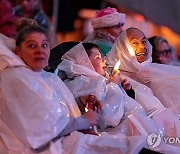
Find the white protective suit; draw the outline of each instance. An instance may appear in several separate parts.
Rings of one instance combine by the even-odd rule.
[[[131,53],[134,52],[128,40],[127,36],[126,31],[123,31],[119,36],[114,45],[111,51],[107,56],[106,59],[109,66],[110,67],[114,66],[119,59],[121,60],[121,63],[120,67],[121,73],[147,86],[152,90],[154,94],[161,102],[165,107],[170,108],[179,116],[180,116],[180,88],[179,90],[180,84],[180,68],[176,66],[165,65],[161,64],[153,64],[151,63],[152,57],[151,59],[152,49],[150,44],[148,41],[148,59],[145,61],[141,63],[138,62],[135,56],[131,56],[130,52]]]
[[[146,138],[149,133],[154,132],[158,132],[163,133],[160,135],[169,135],[167,136],[176,135],[180,135],[180,132],[175,129],[180,126],[179,122],[169,110],[165,110],[165,112],[160,112],[165,109],[163,107],[152,117],[156,117],[158,123],[147,117],[144,111],[139,103],[129,97],[114,83],[107,83],[107,79],[95,72],[95,71],[82,44],[80,43],[64,54],[62,58],[62,61],[57,68],[56,72],[60,70],[65,72],[70,80],[65,81],[67,86],[71,91],[76,99],[82,96],[90,94],[94,94],[102,103],[102,107],[101,118],[99,124],[100,128],[105,128],[108,126],[113,126],[114,128],[103,129],[110,134],[110,136],[106,134],[106,137],[109,136],[108,140],[113,143],[110,138],[114,135],[122,141],[121,145],[125,146],[124,141],[128,139],[130,143],[134,144],[133,148],[128,144],[128,148],[135,153],[137,153],[133,150],[139,147],[140,140],[143,141],[143,137]],[[158,148],[153,150],[159,150],[166,153],[170,152],[179,152],[180,150],[179,148],[170,145],[166,146],[162,143]],[[74,144],[79,142],[79,140],[72,136],[78,134],[73,134],[70,138],[72,139]],[[84,142],[89,142],[90,137],[84,136]],[[170,119],[163,119],[165,113],[169,115]],[[153,95],[150,90],[150,94],[147,98],[151,99],[150,95]],[[70,139],[66,138],[66,142],[68,139],[71,145]],[[104,133],[101,133],[102,137],[104,137]],[[136,85],[137,89],[141,87]],[[145,99],[145,95],[141,97]],[[92,140],[94,141],[94,137]]]

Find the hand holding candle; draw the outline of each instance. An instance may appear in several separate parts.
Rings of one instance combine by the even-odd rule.
[[[97,110],[95,111],[100,112],[101,108],[102,108],[101,104],[94,95],[90,94],[86,100],[86,104],[87,103],[85,108],[85,112],[88,112],[89,110],[90,109],[94,111]],[[95,134],[96,132],[97,136],[98,134],[99,136],[96,126],[93,126],[93,130]]]

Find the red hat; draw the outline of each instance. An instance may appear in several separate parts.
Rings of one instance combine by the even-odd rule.
[[[111,27],[119,24],[120,23],[124,24],[125,23],[125,19],[126,15],[124,13],[120,13],[116,11],[118,10],[116,8],[112,8],[108,7],[109,8],[106,8],[102,10],[97,11],[95,16],[91,21],[91,23],[94,29],[106,27]]]

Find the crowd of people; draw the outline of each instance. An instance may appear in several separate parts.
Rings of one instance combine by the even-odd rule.
[[[14,11],[21,12],[20,16],[25,18],[19,18],[15,24],[16,32],[15,38],[10,36],[0,35],[0,147],[0,153],[45,153],[49,154],[62,153],[131,153],[133,154],[145,152],[156,153],[180,153],[180,146],[177,144],[169,144],[162,141],[161,144],[157,144],[158,137],[180,137],[180,104],[179,86],[180,74],[179,66],[175,66],[170,62],[172,58],[172,51],[168,43],[165,39],[158,37],[148,39],[142,31],[137,28],[132,27],[125,30],[122,28],[125,23],[125,14],[119,12],[114,8],[108,8],[98,11],[92,21],[94,32],[83,41],[77,43],[61,57],[56,57],[62,61],[57,67],[54,73],[47,72],[43,69],[50,64],[49,57],[51,53],[50,50],[48,34],[48,22],[41,19],[42,12],[39,9],[39,0],[32,0],[28,1],[22,1],[22,6],[18,6]],[[28,10],[27,6],[34,7],[36,11]],[[61,79],[62,73],[65,78]],[[147,140],[152,133],[151,139]]]

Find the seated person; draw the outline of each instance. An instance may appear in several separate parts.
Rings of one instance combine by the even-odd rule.
[[[44,29],[48,31],[49,29],[49,22],[48,18],[45,13],[41,10],[40,5],[40,0],[21,0],[21,5],[16,6],[13,11],[14,15],[18,16],[19,17],[23,17],[28,18],[35,19],[39,25],[43,27]]]
[[[5,43],[0,45],[1,64],[0,89],[0,97],[1,101],[0,114],[9,131],[12,136],[16,137],[16,144],[21,143],[24,147],[36,149],[46,144],[55,138],[64,136],[76,130],[89,129],[90,126],[98,124],[97,123],[98,114],[90,110],[82,116],[72,94],[60,79],[56,75],[43,71],[43,69],[47,64],[50,51],[48,43],[47,32],[42,27],[38,26],[34,20],[30,19],[21,19],[17,24],[19,31],[16,38],[16,47],[15,51],[16,55],[5,47]],[[13,149],[24,148],[22,146],[12,147]],[[4,142],[5,144],[13,141],[9,140]]]
[[[100,67],[102,66],[100,57],[99,59],[99,63],[95,60],[98,58],[94,57],[98,55],[101,57],[99,52],[99,48],[96,44],[90,43],[82,43],[82,44],[86,51],[93,66],[96,72],[104,76],[108,79],[108,82],[113,82],[117,84],[125,90],[128,95],[129,96],[134,99],[138,102],[142,102],[141,99],[147,99],[148,94],[143,94],[144,93],[149,93],[151,99],[152,100],[147,103],[151,104],[149,103],[153,104],[153,111],[152,108],[150,106],[142,104],[142,103],[141,104],[145,110],[149,115],[149,111],[151,113],[155,111],[154,109],[156,108],[157,110],[162,109],[164,108],[160,101],[152,95],[150,89],[148,89],[148,87],[138,84],[138,88],[139,87],[137,90],[137,83],[136,83],[129,78],[121,75],[120,71],[118,70],[112,77],[111,73],[109,76],[108,73],[106,71],[106,60],[103,58],[102,57],[103,63],[103,67]],[[135,91],[133,90],[131,85],[130,82],[131,82],[137,91],[136,98],[135,97]],[[143,90],[139,90],[140,88],[144,89],[144,92],[139,92]],[[142,96],[144,95],[144,97]],[[103,71],[102,69],[103,68]]]
[[[175,62],[178,63],[175,60],[174,56],[177,56],[172,54],[176,54],[172,52],[174,52],[170,46],[167,40],[161,37],[155,36],[152,37],[148,39],[148,40],[152,46],[152,63],[168,64],[172,65],[176,65]]]
[[[93,67],[93,64],[92,64],[90,59],[83,46],[83,44],[86,45],[86,43],[80,43],[74,47],[67,52],[62,56],[62,61],[57,68],[57,70],[59,70],[63,71],[67,74],[68,78],[68,79],[64,81],[73,94],[77,101],[82,107],[84,104],[81,99],[81,97],[79,101],[79,97],[84,96],[91,94],[95,95],[96,96],[98,100],[102,101],[103,100],[103,111],[104,124],[101,124],[101,129],[104,129],[109,126],[117,126],[119,123],[124,113],[124,105],[123,98],[124,100],[123,94],[125,91],[119,88],[117,84],[113,84],[112,82],[108,84],[109,90],[110,91],[114,90],[113,89],[113,88],[117,89],[117,93],[119,93],[122,95],[118,96],[114,95],[112,99],[119,99],[118,104],[119,105],[115,106],[116,102],[109,99],[113,96],[108,96],[106,90],[106,84],[107,80],[104,76],[106,75],[105,71],[106,69],[106,65],[104,60],[102,63],[102,59],[100,53],[95,57],[99,57],[99,61],[96,62],[96,60],[93,62],[97,63],[97,68]],[[97,45],[90,43],[87,43],[87,45],[90,45],[89,50],[87,47],[86,49],[91,51],[91,49],[99,52],[97,49]],[[114,106],[116,109],[113,111],[109,111],[109,106]],[[80,56],[84,58],[79,59]],[[119,80],[119,81],[121,85],[121,81]],[[103,99],[107,100],[105,102]],[[128,87],[130,89],[131,87],[132,86]],[[115,75],[119,75],[118,73]],[[104,89],[105,91],[101,90]],[[129,86],[128,83],[127,86]]]
[[[102,58],[101,59],[101,55],[99,51],[99,47],[96,44],[92,43],[84,43],[82,44],[86,51],[93,66],[96,72],[103,76],[107,77],[107,80],[108,78],[110,83],[111,81],[117,84],[121,87],[122,86],[128,95],[129,96],[134,99],[135,99],[135,93],[130,84],[127,80],[128,79],[123,78],[120,76],[120,72],[117,70],[114,75],[109,74],[111,75],[110,76],[107,74],[106,69],[106,60]],[[96,61],[96,56],[98,55],[99,57],[99,62]],[[101,60],[104,63],[102,64],[101,65]],[[102,69],[103,67],[103,71]]]
[[[151,64],[152,59],[151,54],[152,56],[152,48],[145,35],[142,31],[136,28],[129,28],[121,33],[118,38],[111,51],[106,58],[109,67],[113,67],[113,66],[120,58],[121,64],[119,68],[121,71],[121,73],[151,88],[154,94],[161,102],[166,108],[171,108],[175,114],[179,116],[180,112],[180,94],[179,96],[180,91],[178,87],[180,79],[180,71],[179,67],[167,65],[159,64]]]
[[[114,43],[120,32],[122,32],[124,24],[125,24],[125,19],[126,15],[123,13],[119,13],[116,8],[112,8],[108,7],[106,9],[100,10],[97,11],[95,16],[91,21],[92,27],[94,28],[94,32],[86,37],[85,42],[91,42],[97,44],[99,48],[100,52],[103,57],[107,55],[107,53],[111,50],[112,46]]]

